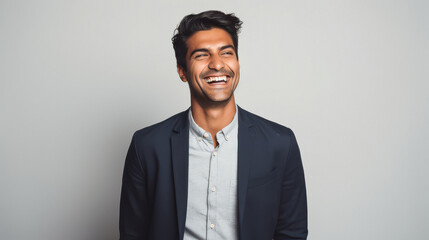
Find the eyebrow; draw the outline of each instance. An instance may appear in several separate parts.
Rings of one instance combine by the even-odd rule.
[[[200,49],[195,49],[195,50],[191,52],[190,57],[191,57],[197,52],[207,52],[208,54],[209,50],[206,48],[198,48]],[[221,51],[228,48],[232,48],[235,52],[235,49],[233,45],[226,45],[219,48],[220,52]]]

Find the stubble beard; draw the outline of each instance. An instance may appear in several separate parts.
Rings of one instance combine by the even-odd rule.
[[[195,99],[198,104],[204,108],[216,108],[225,106],[230,102],[234,95],[234,93],[236,86],[232,86],[233,88],[225,99],[217,100],[213,97],[208,94],[206,90],[201,86],[199,81],[195,81],[195,83],[199,89],[200,91],[195,90],[194,88],[190,87],[191,93],[191,97]],[[203,78],[199,78],[199,80],[204,81],[204,79]]]

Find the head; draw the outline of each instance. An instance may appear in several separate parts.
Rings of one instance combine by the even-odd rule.
[[[189,37],[190,37],[198,31],[209,30],[213,28],[218,28],[222,29],[227,32],[230,36],[233,42],[237,58],[238,60],[238,34],[240,31],[242,23],[234,14],[226,14],[220,11],[210,10],[212,11],[208,11],[202,12],[198,14],[191,14],[184,17],[175,31],[175,34],[172,39],[174,49],[177,63],[177,65],[186,70],[186,55],[188,48],[186,43]]]
[[[172,39],[177,62],[177,69],[180,77],[184,82],[188,82],[191,92],[191,98],[195,100],[206,100],[214,102],[223,102],[227,101],[232,97],[239,80],[238,45],[238,33],[241,27],[242,22],[232,14],[228,14],[218,11],[208,11],[197,14],[192,14],[184,17],[177,28]]]

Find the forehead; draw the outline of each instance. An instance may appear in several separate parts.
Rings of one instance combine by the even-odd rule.
[[[225,30],[218,28],[213,28],[209,30],[207,30],[199,31],[192,35],[187,41],[188,53],[193,51],[194,50],[199,48],[216,49],[222,46],[229,45],[233,45],[233,42],[231,36]]]

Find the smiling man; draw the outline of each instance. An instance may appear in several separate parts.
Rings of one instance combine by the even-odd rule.
[[[172,39],[177,61],[177,71],[181,80],[188,83],[190,89],[191,105],[189,109],[155,125],[137,131],[134,135],[125,161],[120,210],[120,236],[122,240],[133,240],[142,239],[159,240],[182,239],[189,240],[214,239],[237,240],[307,239],[307,212],[306,193],[303,169],[299,149],[293,132],[288,128],[262,118],[246,111],[236,105],[234,95],[240,76],[240,67],[238,59],[238,35],[242,22],[232,14],[225,14],[219,11],[207,11],[197,14],[192,14],[183,18]]]

